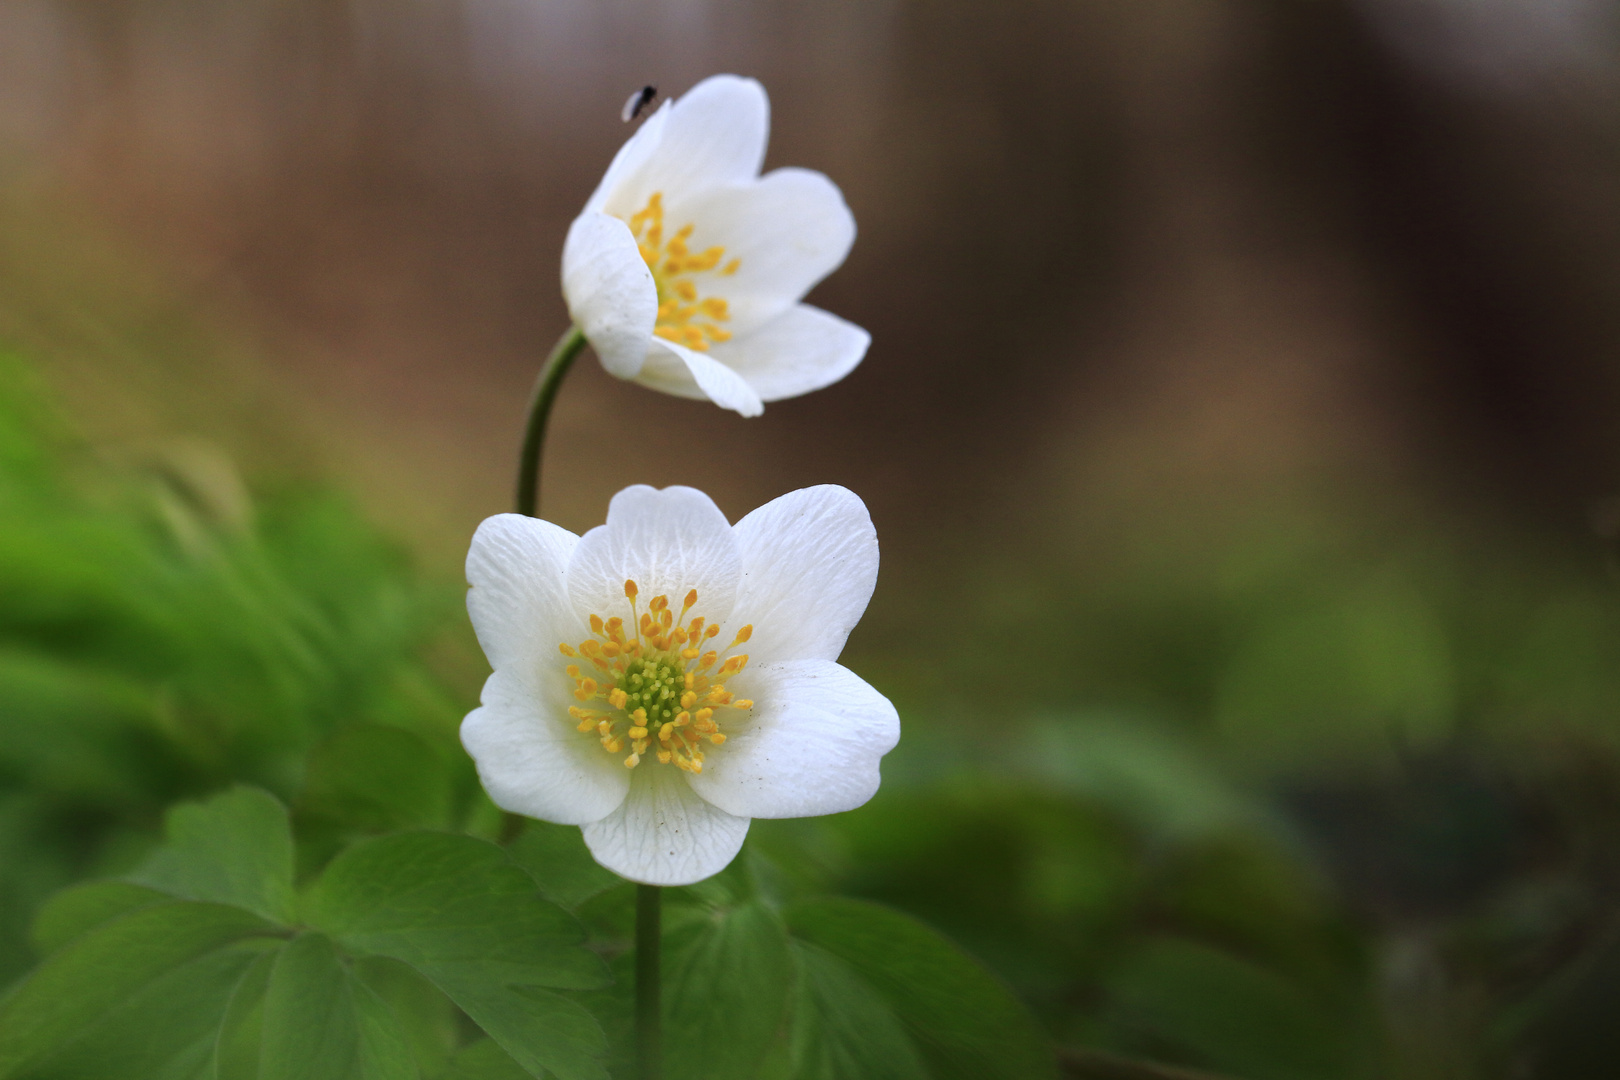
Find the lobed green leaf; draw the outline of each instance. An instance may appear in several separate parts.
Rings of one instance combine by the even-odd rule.
[[[156,1075],[182,1058],[192,1038],[201,1039],[225,1011],[231,987],[254,960],[254,949],[232,947],[274,933],[275,927],[254,915],[225,905],[171,902],[133,910],[81,935],[59,949],[17,987],[0,1006],[0,1077],[119,1075],[96,1071],[100,1055],[111,1053],[117,1059],[142,1065],[133,1075]]]
[[[166,843],[128,880],[184,899],[234,905],[284,925],[294,921],[293,844],[286,808],[270,794],[258,789],[240,786],[202,803],[185,804],[171,809],[166,818]]]
[[[844,963],[887,1004],[916,1045],[930,1075],[938,1080],[1024,1080],[1055,1076],[1055,1061],[1047,1039],[1022,1005],[998,979],[936,932],[900,912],[866,902],[831,898],[799,902],[784,913],[795,937]],[[825,1027],[848,1012],[841,1009],[837,1014],[825,1013],[819,1022]],[[823,987],[839,985],[823,970]],[[816,1000],[833,1003],[836,999],[823,991]],[[840,1028],[840,1039],[849,1040],[848,1029]]]

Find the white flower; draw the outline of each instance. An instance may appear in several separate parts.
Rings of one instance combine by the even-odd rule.
[[[854,240],[855,223],[837,187],[821,173],[788,167],[760,176],[768,133],[769,105],[764,89],[754,80],[720,74],[701,82],[677,101],[667,101],[618,152],[599,186],[570,228],[563,253],[562,286],[570,313],[610,373],[674,395],[710,400],[749,417],[763,412],[763,402],[800,395],[838,381],[861,361],[871,340],[865,330],[798,300],[843,262]]]
[[[469,613],[493,672],[460,732],[491,798],[506,811],[581,827],[598,862],[632,881],[662,885],[690,884],[722,870],[738,852],[751,819],[809,816],[850,810],[865,803],[879,787],[879,759],[899,741],[899,718],[888,700],[835,660],[871,597],[878,565],[878,543],[865,506],[855,494],[836,485],[802,489],[772,501],[731,526],[709,497],[692,488],[633,486],[612,498],[606,523],[579,537],[549,522],[513,514],[490,517],[476,531],[467,561]]]

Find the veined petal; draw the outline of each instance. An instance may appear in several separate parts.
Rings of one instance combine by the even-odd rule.
[[[879,761],[899,740],[899,718],[891,702],[853,673],[830,660],[804,660],[751,668],[748,686],[757,703],[747,722],[729,724],[726,744],[708,756],[702,773],[688,778],[693,790],[722,811],[745,817],[776,818],[811,816],[846,811],[864,804],[877,791],[880,782]]]
[[[577,618],[567,592],[566,569],[579,538],[567,530],[546,521],[515,514],[501,514],[486,519],[474,533],[466,563],[466,576],[470,586],[466,602],[477,638],[492,667],[510,669],[521,676],[533,672],[538,661],[556,650],[557,643],[572,635]]]
[[[736,185],[755,179],[762,165],[769,131],[769,102],[764,88],[755,80],[731,75],[718,75],[705,79],[670,104],[655,144],[635,168],[628,167],[601,204],[602,211],[627,219],[642,207],[656,190],[664,193],[665,200],[675,200],[717,185]]]
[[[706,398],[745,417],[757,416],[763,412],[763,404],[758,394],[741,375],[711,356],[657,337],[636,380],[643,385],[672,395],[700,400]]]
[[[643,612],[653,596],[666,595],[678,611],[686,592],[697,589],[700,607],[694,612],[714,624],[728,619],[733,610],[741,568],[737,545],[725,516],[707,495],[693,488],[674,486],[660,490],[637,484],[620,491],[610,502],[606,523],[587,532],[575,547],[568,571],[569,594],[578,617],[629,615],[624,589],[627,578],[637,582]]]
[[[672,768],[637,768],[631,776],[630,790],[620,807],[603,819],[583,826],[584,840],[597,862],[624,877],[643,884],[673,886],[696,883],[724,869],[741,849],[749,824],[748,818],[728,814],[700,798],[687,783],[685,775]]]
[[[658,310],[657,288],[627,224],[614,217],[587,211],[572,223],[563,250],[562,288],[573,322],[580,327],[608,372],[620,378],[634,378],[644,363]]]
[[[805,394],[839,381],[863,360],[870,343],[870,334],[861,327],[807,304],[797,304],[747,335],[712,347],[711,355],[741,376],[763,401],[773,401]],[[648,375],[644,367],[642,380]]]
[[[743,569],[733,621],[754,625],[748,653],[761,663],[808,659],[835,661],[871,598],[878,572],[879,554],[875,531],[864,503],[852,492],[840,486],[826,485],[793,491],[751,512],[733,527]]]
[[[798,168],[782,168],[746,185],[710,188],[679,200],[666,195],[667,215],[671,223],[693,223],[692,246],[697,251],[716,245],[724,247],[726,260],[737,259],[736,272],[706,281],[701,291],[725,298],[731,310],[726,328],[741,337],[792,306],[844,261],[855,239],[855,221],[837,186],[822,173]]]
[[[583,825],[609,815],[623,803],[631,782],[626,770],[614,756],[603,753],[593,733],[577,733],[567,715],[566,704],[552,700],[567,693],[554,685],[561,681],[561,671],[552,679],[542,680],[553,693],[537,693],[535,687],[504,669],[498,669],[485,681],[481,706],[466,717],[461,726],[462,744],[475,761],[482,784],[494,803],[507,811],[558,823]]]

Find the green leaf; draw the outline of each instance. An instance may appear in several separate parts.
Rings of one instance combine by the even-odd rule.
[[[389,1005],[398,1019],[420,1070],[425,1075],[438,1076],[462,1040],[461,1012],[432,982],[408,965],[386,957],[362,957],[352,961],[353,974]]]
[[[887,1002],[845,962],[819,948],[796,942],[793,949],[801,973],[791,1041],[792,1080],[839,1080],[858,1076],[865,1080],[927,1080],[930,1076],[909,1034]]]
[[[529,820],[520,835],[507,846],[509,856],[532,877],[543,897],[571,911],[582,903],[620,884],[623,879],[599,865],[588,852],[580,828]]]
[[[207,1080],[257,1080],[259,1075],[260,1053],[263,1031],[264,999],[271,975],[280,954],[280,949],[261,954],[238,982],[221,1022],[219,1034],[215,1044],[214,1075]]]
[[[55,952],[0,1004],[0,1077],[35,1075],[34,1067],[57,1054],[76,1062],[75,1039],[102,1046],[101,1033],[134,1031],[141,1043],[127,1052],[147,1064],[179,1052],[173,1040],[218,1022],[218,1015],[209,1016],[216,997],[222,1014],[232,981],[251,963],[253,953],[227,947],[273,930],[268,923],[242,910],[222,905],[170,902],[136,910],[83,934]]]
[[[666,1073],[673,1080],[757,1080],[761,1065],[785,1021],[795,970],[786,932],[777,914],[761,902],[751,902],[666,934],[663,990]]]
[[[280,923],[293,923],[293,844],[286,810],[276,798],[256,788],[238,787],[202,803],[177,806],[166,817],[166,843],[129,880],[184,899],[234,905]]]
[[[530,1074],[521,1067],[493,1040],[482,1039],[466,1047],[453,1058],[447,1071],[439,1080],[530,1080]]]
[[[33,945],[43,954],[51,953],[88,930],[136,909],[171,901],[165,893],[120,881],[99,881],[72,887],[55,894],[42,906],[35,918],[32,934]]]
[[[435,983],[520,1065],[536,1077],[550,1072],[561,1080],[607,1080],[608,1073],[601,1061],[607,1046],[596,1018],[579,1003],[560,994],[532,986],[504,986],[487,981],[434,978]]]
[[[383,1000],[350,973],[329,937],[315,933],[303,934],[282,949],[271,972],[264,998],[258,1080],[415,1080],[419,1072],[395,1014]]]
[[[582,1005],[541,988],[579,989],[604,985],[608,974],[597,956],[582,947],[583,930],[573,916],[538,896],[533,881],[495,845],[466,837],[432,833],[407,833],[360,843],[334,859],[305,900],[309,921],[356,954],[388,957],[410,965],[438,986],[531,1074],[546,1069],[567,1080],[595,1080],[606,1075],[598,1060],[604,1045],[599,1025]]]
[[[875,904],[843,899],[818,899],[794,904],[785,914],[793,935],[846,963],[887,1004],[914,1041],[932,1076],[939,1080],[1025,1080],[1055,1076],[1055,1061],[1048,1043],[1035,1021],[999,980],[941,936],[910,917]]]

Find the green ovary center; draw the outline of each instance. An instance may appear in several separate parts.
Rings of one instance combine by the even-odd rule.
[[[696,589],[689,592],[678,619],[670,609],[667,596],[655,596],[644,613],[637,609],[638,588],[633,581],[625,581],[625,594],[630,606],[630,623],[619,617],[590,616],[592,636],[577,644],[559,643],[559,652],[575,662],[565,666],[580,705],[568,708],[580,733],[595,732],[604,751],[616,755],[630,749],[622,764],[633,770],[650,750],[660,764],[671,764],[694,773],[703,771],[704,742],[716,747],[726,740],[718,717],[723,709],[750,709],[754,702],[737,698],[725,688],[725,681],[743,670],[748,660],[747,654],[721,655],[750,640],[752,625],[743,627],[724,651],[708,647],[719,634],[718,624],[707,624],[703,617],[685,618],[697,602]]]

